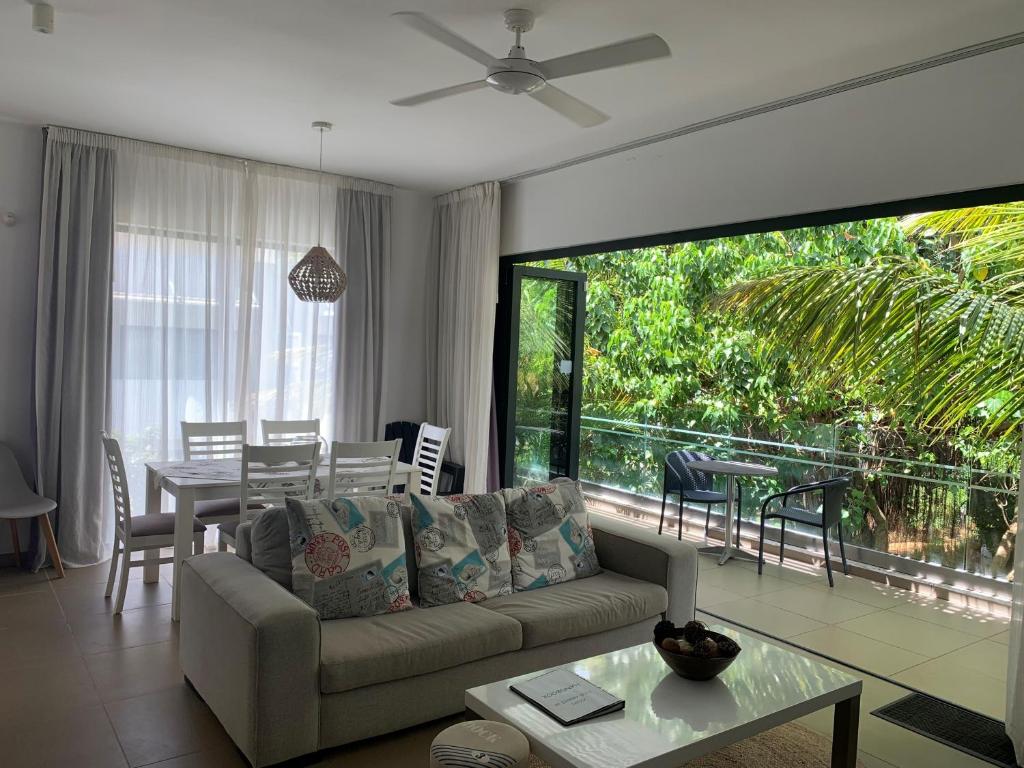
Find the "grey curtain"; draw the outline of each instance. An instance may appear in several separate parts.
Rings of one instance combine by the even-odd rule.
[[[335,257],[348,277],[348,288],[339,301],[336,314],[338,347],[334,372],[335,392],[335,439],[343,441],[369,441],[381,439],[383,435],[381,400],[386,332],[386,285],[391,269],[391,227],[392,201],[390,189],[382,185],[380,190],[339,188],[337,202],[337,252]]]
[[[95,564],[105,556],[104,541],[109,538],[104,513],[104,469],[99,432],[108,426],[110,407],[110,353],[112,284],[114,151],[62,140],[60,129],[49,129],[46,144],[41,221],[35,349],[34,405],[37,451],[37,488],[41,494],[57,502],[55,526],[59,548],[66,566]],[[37,543],[35,550],[35,567],[41,566],[44,555]]]

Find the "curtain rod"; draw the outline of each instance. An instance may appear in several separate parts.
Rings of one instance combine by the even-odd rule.
[[[316,175],[325,175],[394,189],[394,185],[375,180],[327,171],[320,174],[318,170],[287,164],[260,160],[187,147],[104,132],[81,129],[55,124],[43,126],[44,137],[51,128],[108,138],[178,151],[192,152],[239,163],[261,165],[280,168],[288,170],[306,172]]]
[[[730,123],[828,97],[981,55],[1024,44],[1024,31],[956,49],[923,59],[860,76],[799,94],[690,124],[674,129],[571,158],[548,166],[530,170],[501,179],[500,183],[507,184],[565,169],[580,164],[622,153]]]

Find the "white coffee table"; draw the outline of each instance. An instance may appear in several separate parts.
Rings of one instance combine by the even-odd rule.
[[[626,701],[625,710],[565,728],[510,690],[510,684],[540,672],[470,689],[465,696],[467,715],[512,724],[527,736],[533,752],[554,768],[678,768],[686,762],[818,710],[834,706],[832,768],[856,768],[861,681],[846,672],[746,634],[722,626],[714,629],[734,637],[744,650],[732,665],[715,680],[704,682],[688,681],[672,673],[651,643],[562,665]]]
[[[735,518],[736,477],[776,476],[779,472],[776,468],[758,463],[716,460],[694,460],[686,465],[692,469],[708,473],[726,476],[727,483],[724,542],[722,546],[706,546],[699,549],[701,554],[720,555],[719,565],[723,565],[732,557],[740,557],[751,560],[757,559],[733,547],[733,526]]]

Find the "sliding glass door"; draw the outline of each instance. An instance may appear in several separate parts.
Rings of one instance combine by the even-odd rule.
[[[507,326],[508,347],[496,349],[496,356],[505,356],[504,366],[499,363],[499,389],[503,391],[504,407],[498,412],[503,418],[502,484],[507,487],[547,481],[558,476],[577,477],[579,464],[579,432],[586,275],[579,273],[514,266],[503,275],[499,325]]]

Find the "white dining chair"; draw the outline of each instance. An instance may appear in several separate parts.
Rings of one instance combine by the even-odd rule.
[[[244,445],[242,455],[240,494],[235,506],[239,511],[234,520],[218,525],[218,549],[225,551],[229,545],[235,547],[237,529],[240,524],[251,519],[267,508],[273,506],[283,506],[289,497],[305,499],[314,498],[317,472],[320,458],[320,442],[302,444],[270,446]]]
[[[420,495],[436,496],[440,478],[441,466],[444,460],[452,429],[440,427],[424,422],[420,427],[417,439],[412,465],[419,467],[421,471]]]
[[[189,461],[221,459],[242,459],[242,447],[246,444],[247,424],[245,420],[228,422],[181,422],[182,448],[184,460]],[[196,517],[206,525],[217,525],[234,521],[239,517],[238,497],[196,501],[194,508]]]
[[[146,560],[132,560],[132,552],[174,547],[175,514],[171,513],[153,513],[132,517],[127,475],[119,442],[103,431],[102,443],[111,478],[115,513],[115,540],[105,593],[107,599],[111,596],[116,576],[120,573],[114,614],[122,613],[127,587],[130,568],[145,566]],[[203,553],[205,527],[199,520],[193,517],[193,554]],[[174,563],[174,556],[158,559],[160,564]]]
[[[21,567],[21,547],[18,532],[18,521],[24,519],[38,519],[41,532],[46,543],[55,570],[59,578],[64,578],[64,570],[48,514],[57,508],[56,502],[35,493],[26,482],[10,446],[0,443],[0,519],[7,519],[9,523],[16,567]]]
[[[264,445],[289,445],[300,443],[321,442],[324,450],[328,448],[326,440],[320,435],[320,418],[301,420],[279,420],[261,419],[261,425]]]
[[[391,495],[393,491],[401,443],[401,439],[384,441],[348,443],[333,442],[331,447],[328,492],[327,498]]]

